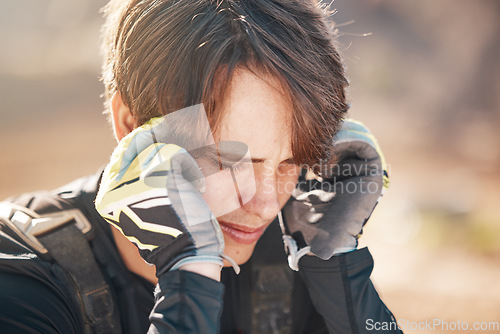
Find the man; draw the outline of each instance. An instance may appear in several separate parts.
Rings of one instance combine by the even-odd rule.
[[[52,193],[30,194],[14,198],[0,207],[2,214],[1,304],[0,321],[7,332],[129,332],[230,333],[326,332],[365,333],[367,321],[395,322],[369,281],[373,261],[367,250],[356,250],[357,240],[382,191],[384,162],[374,139],[361,124],[343,120],[348,109],[344,91],[347,83],[326,17],[316,2],[275,0],[205,1],[113,1],[107,5],[104,41],[105,60],[103,70],[107,104],[118,144],[104,173],[78,181]],[[290,267],[299,272],[290,272],[282,249],[281,232],[286,243]],[[360,186],[352,191],[346,186],[348,182]],[[151,292],[157,283],[155,300]]]

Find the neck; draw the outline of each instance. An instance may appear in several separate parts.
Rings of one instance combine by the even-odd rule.
[[[132,243],[122,234],[117,229],[112,227],[111,229],[118,249],[122,259],[124,262],[128,270],[144,278],[154,284],[158,284],[158,280],[156,276],[156,269],[154,265],[151,265],[145,262],[141,256],[136,246]]]

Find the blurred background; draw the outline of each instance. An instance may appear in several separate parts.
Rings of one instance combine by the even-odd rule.
[[[500,321],[500,155],[500,0],[428,0],[412,1],[390,0],[336,0],[332,6],[339,11],[333,16],[341,35],[339,41],[350,81],[351,116],[366,123],[378,138],[391,168],[391,187],[365,229],[360,245],[369,245],[375,260],[373,280],[383,299],[399,320],[414,322],[437,319],[450,322]],[[99,42],[99,31],[102,20],[99,10],[106,0],[3,0],[0,15],[0,199],[27,191],[55,188],[81,176],[93,173],[106,163],[115,143],[110,127],[102,111]],[[441,330],[428,331],[409,328],[406,333],[449,333]],[[477,333],[498,333],[498,330],[484,330]]]

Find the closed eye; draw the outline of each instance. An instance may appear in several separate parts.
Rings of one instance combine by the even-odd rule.
[[[252,161],[249,159],[243,159],[239,161],[234,162],[236,161],[227,160],[221,157],[220,160],[210,159],[211,164],[216,167],[220,170],[230,170],[237,171],[242,169],[247,168],[251,165]]]

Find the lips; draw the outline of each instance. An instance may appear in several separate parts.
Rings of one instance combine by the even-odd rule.
[[[258,227],[258,228],[235,224],[223,221],[219,221],[220,226],[225,235],[229,236],[235,241],[239,243],[246,244],[250,244],[254,243],[258,240],[265,230],[266,226]]]

